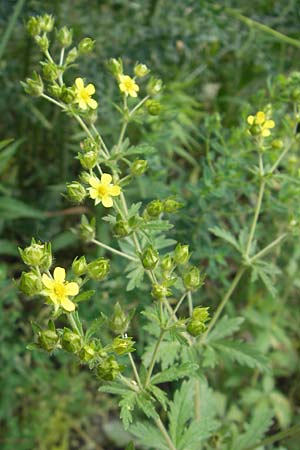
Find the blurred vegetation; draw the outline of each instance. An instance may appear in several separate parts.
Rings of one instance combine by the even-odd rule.
[[[222,225],[238,232],[251,208],[251,201],[258,188],[249,182],[251,174],[245,169],[253,159],[250,144],[245,137],[245,118],[256,109],[272,103],[275,121],[283,121],[290,106],[280,95],[280,76],[299,69],[299,46],[258,27],[258,22],[300,41],[300,12],[298,0],[256,0],[249,2],[229,0],[218,5],[210,1],[153,0],[133,1],[118,0],[18,1],[0,2],[0,79],[1,85],[0,110],[1,114],[0,131],[0,316],[1,364],[0,447],[4,450],[81,450],[124,448],[129,439],[119,423],[114,399],[97,391],[97,382],[65,355],[51,356],[25,350],[32,334],[28,323],[41,314],[36,303],[18,295],[15,281],[22,269],[16,247],[27,245],[33,235],[45,242],[51,240],[57,258],[62,265],[69,265],[74,257],[83,253],[84,247],[68,229],[77,225],[83,212],[89,213],[86,207],[72,207],[61,193],[65,192],[65,181],[72,181],[79,171],[79,164],[74,158],[83,135],[79,127],[56,109],[39,99],[33,102],[23,92],[20,82],[38,68],[37,54],[23,24],[29,15],[47,12],[55,15],[57,26],[66,25],[73,28],[75,39],[87,35],[96,40],[96,51],[92,59],[86,61],[84,76],[95,84],[101,104],[99,126],[107,142],[112,143],[119,133],[119,117],[113,106],[116,89],[104,65],[108,58],[121,56],[127,66],[141,60],[165,82],[161,114],[146,121],[143,125],[131,124],[128,131],[132,143],[146,141],[157,149],[149,158],[150,176],[128,191],[131,199],[152,200],[154,191],[158,197],[177,193],[186,206],[174,221],[173,238],[190,244],[194,251],[192,259],[206,266],[207,280],[200,302],[214,308],[236,265],[236,256],[232,248],[211,234],[208,228]],[[262,283],[254,284],[247,277],[238,289],[228,312],[241,310],[258,346],[271,357],[273,373],[262,377],[254,373],[250,383],[244,370],[227,365],[210,376],[216,391],[221,416],[230,407],[228,415],[234,423],[247,416],[262,400],[273,406],[278,426],[284,428],[297,423],[300,417],[299,324],[300,319],[298,266],[300,257],[300,248],[296,238],[284,246],[279,258],[281,272],[277,276],[278,295],[274,296]],[[290,183],[287,177],[273,187],[266,200],[258,231],[260,240],[265,243],[297,209],[296,200],[300,184]],[[124,294],[122,275],[124,265],[116,260],[109,280],[103,283],[99,301],[82,306],[86,321],[101,311],[109,313],[117,300],[138,307],[139,297],[135,291]],[[295,151],[283,163],[288,173],[294,175],[300,168],[300,157]],[[299,440],[295,437],[276,448],[299,450]],[[99,219],[97,232],[103,242],[108,239],[106,225]],[[235,11],[255,21],[246,25]],[[143,344],[143,331],[135,329],[139,342]],[[273,286],[275,270],[270,275],[269,285]],[[75,67],[72,76],[78,76]]]

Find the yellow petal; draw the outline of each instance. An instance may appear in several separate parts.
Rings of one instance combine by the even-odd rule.
[[[43,274],[42,277],[42,281],[46,288],[51,289],[53,285],[54,281],[48,276],[45,274]]]
[[[132,89],[132,90],[129,91],[129,95],[132,97],[137,97],[137,95],[136,91]]]
[[[88,109],[87,108],[87,106],[86,101],[85,101],[81,99],[79,99],[78,103],[80,108],[84,110]]]
[[[275,127],[275,122],[272,120],[267,120],[264,125],[264,128],[271,128],[271,129]]]
[[[104,207],[112,207],[113,205],[113,201],[111,197],[110,196],[106,196],[102,198],[102,203]]]
[[[104,185],[108,185],[110,184],[112,180],[112,176],[110,174],[104,173],[103,173],[101,177],[101,183]]]
[[[90,84],[87,85],[85,89],[86,89],[86,91],[89,95],[93,95],[95,92],[95,87],[94,85],[90,83]]]
[[[77,88],[78,90],[79,88],[79,90],[84,88],[84,83],[82,78],[79,77],[75,79],[75,84]]]
[[[126,88],[124,84],[122,83],[120,83],[119,86],[119,88],[121,92],[125,92],[126,90]]]
[[[67,283],[65,288],[66,290],[66,295],[69,296],[75,296],[77,295],[79,291],[79,287],[77,283],[75,282],[69,282],[71,283]]]
[[[66,297],[65,298],[61,300],[61,305],[67,312],[71,312],[75,310],[75,304]]]
[[[120,186],[116,185],[114,185],[109,188],[109,195],[113,196],[117,196],[120,195],[121,190]]]
[[[91,199],[96,199],[98,196],[98,191],[94,188],[88,188],[88,189],[90,196]]]
[[[265,122],[266,116],[265,118],[265,113],[261,111],[260,111],[256,114],[255,119],[255,123],[259,125],[260,125]]]
[[[95,205],[98,205],[101,201],[101,199],[100,198],[96,198],[95,201]]]
[[[48,296],[52,302],[56,305],[58,305],[59,304],[57,295],[53,292],[49,292],[48,295]]]
[[[97,177],[93,176],[92,176],[90,177],[89,178],[89,183],[92,187],[97,188],[99,185],[100,181]]]
[[[253,115],[249,115],[247,118],[247,121],[249,125],[253,125],[254,121],[254,116]]]
[[[54,271],[54,279],[55,281],[60,283],[64,283],[66,274],[65,269],[60,267],[56,267]]]
[[[92,109],[96,109],[98,105],[97,101],[91,98],[90,97],[87,101],[88,106]]]
[[[270,133],[269,129],[263,129],[261,134],[262,134],[263,137],[267,137],[271,135],[271,131]]]

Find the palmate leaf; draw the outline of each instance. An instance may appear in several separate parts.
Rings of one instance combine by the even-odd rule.
[[[169,421],[169,430],[172,441],[177,445],[180,439],[184,432],[187,422],[191,419],[193,412],[193,408],[190,407],[193,402],[194,388],[194,384],[191,380],[183,382],[179,390],[175,391],[173,400],[170,404]]]
[[[244,318],[242,317],[229,318],[228,316],[224,316],[216,325],[213,330],[208,336],[207,338],[207,342],[211,342],[220,340],[226,337],[230,337],[231,336],[240,329],[241,324],[244,322]]]
[[[240,246],[239,244],[233,235],[229,231],[219,227],[211,227],[213,228],[209,228],[209,231],[216,236],[224,240],[232,245],[236,250],[240,251]]]
[[[180,365],[175,365],[164,371],[156,374],[153,376],[151,380],[152,384],[159,384],[161,383],[173,381],[182,378],[186,376],[192,376],[194,372],[198,369],[199,365],[188,362]]]
[[[129,426],[132,422],[133,418],[132,417],[132,413],[135,407],[137,398],[137,394],[134,392],[130,391],[124,395],[123,396],[119,403],[120,409],[121,407],[120,417],[123,423],[124,429],[128,430]]]
[[[157,450],[167,450],[170,448],[166,444],[164,438],[159,430],[153,425],[149,422],[141,422],[137,424],[130,427],[130,432],[135,436],[136,436],[138,441],[141,446],[146,447]]]
[[[255,346],[244,342],[240,340],[227,340],[229,341],[224,341],[213,343],[212,347],[216,350],[222,355],[229,360],[238,362],[240,365],[252,368],[257,368],[262,371],[266,372],[269,370],[267,365],[268,361],[266,357],[262,353],[257,350]]]
[[[215,431],[219,425],[217,421],[208,417],[204,417],[200,419],[202,420],[195,421],[191,423],[191,424],[185,432],[177,445],[178,445],[178,450],[199,450],[199,443],[204,440],[208,439]]]

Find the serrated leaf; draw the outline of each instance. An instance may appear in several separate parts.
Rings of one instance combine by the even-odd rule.
[[[170,404],[169,421],[169,429],[171,438],[177,447],[177,445],[184,431],[187,422],[191,419],[193,412],[193,408],[190,407],[193,402],[194,388],[194,383],[190,380],[183,382],[179,390],[175,391],[173,400]]]
[[[147,447],[153,448],[156,450],[169,450],[169,448],[166,444],[164,438],[158,429],[149,423],[143,422],[142,422],[130,427],[130,432],[135,436],[136,436],[140,444]]]
[[[255,346],[238,340],[233,341],[229,340],[230,341],[225,341],[214,343],[213,347],[217,350],[223,355],[230,360],[238,362],[240,365],[252,368],[257,368],[264,372],[269,370],[267,366],[268,360],[262,353],[257,350]]]
[[[91,290],[83,292],[74,298],[73,300],[77,303],[85,301],[87,301],[94,295],[96,291],[94,290]]]
[[[111,381],[113,382],[108,382],[104,385],[99,388],[98,391],[108,393],[120,395],[125,395],[132,392],[130,389],[123,385],[117,382],[115,382]]]
[[[140,393],[137,397],[137,404],[147,417],[155,420],[159,417],[155,409],[152,398],[151,397],[148,393],[142,392],[144,393]]]
[[[150,384],[149,389],[151,392],[159,402],[165,411],[167,410],[168,402],[168,398],[165,392],[156,386]]]
[[[269,409],[263,407],[255,410],[255,414],[252,419],[250,423],[246,428],[245,433],[238,435],[234,441],[232,445],[231,450],[243,450],[254,445],[260,441],[268,430],[272,424],[273,412]]]
[[[200,367],[196,364],[190,363],[188,362],[181,365],[173,366],[168,369],[153,376],[151,380],[153,384],[159,384],[161,383],[173,381],[182,378],[186,376],[192,376],[194,372]]]
[[[224,229],[216,226],[216,227],[209,228],[209,231],[216,236],[224,240],[232,245],[236,250],[240,251],[240,247],[239,244],[236,239],[232,234],[232,233],[227,230]]]
[[[88,340],[100,330],[102,326],[105,321],[105,319],[104,317],[101,317],[94,319],[91,324],[88,328],[85,335],[87,340]]]
[[[125,431],[126,430],[127,430],[132,422],[132,412],[134,409],[136,402],[137,398],[137,394],[134,392],[129,392],[122,396],[123,397],[119,403],[120,409],[121,407],[120,417],[123,423]]]
[[[129,280],[129,281],[126,288],[127,291],[130,291],[141,286],[142,281],[144,277],[145,271],[143,267],[142,266],[138,266],[127,274],[126,276]]]
[[[225,315],[215,326],[213,330],[208,336],[207,338],[207,342],[211,342],[219,340],[225,337],[229,337],[230,336],[240,329],[241,324],[244,322],[244,318],[242,317],[229,318],[229,317]]]
[[[178,450],[184,450],[186,449],[191,450],[199,450],[199,442],[208,439],[215,431],[219,425],[217,421],[211,418],[204,417],[197,421],[192,422],[181,438],[178,444]]]

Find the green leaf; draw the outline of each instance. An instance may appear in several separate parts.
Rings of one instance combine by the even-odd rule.
[[[261,370],[266,372],[269,370],[267,366],[268,361],[266,357],[260,352],[259,352],[255,346],[238,340],[233,341],[229,340],[230,341],[224,341],[213,344],[213,347],[217,350],[223,355],[230,360],[238,362],[240,365],[252,368],[257,368]]]
[[[150,384],[149,389],[151,392],[159,402],[165,411],[167,410],[168,402],[168,398],[165,392],[156,386]]]
[[[132,441],[126,446],[125,450],[135,450],[135,447],[133,442]]]
[[[155,409],[155,407],[153,401],[151,397],[148,393],[144,392],[137,394],[137,404],[147,417],[155,420],[159,417]]]
[[[213,228],[209,228],[209,231],[216,236],[224,240],[232,245],[236,250],[240,251],[240,246],[239,244],[233,235],[229,231],[219,227],[211,227]]]
[[[14,155],[21,144],[24,140],[25,139],[20,139],[12,143],[12,139],[7,139],[7,140],[0,142],[0,174],[4,172],[8,165],[8,164]],[[7,146],[8,147],[3,150],[2,149]]]
[[[131,391],[123,395],[122,399],[119,403],[120,409],[121,407],[120,417],[123,423],[125,430],[127,430],[132,422],[132,412],[134,409],[136,402],[137,398],[137,394]]]
[[[143,278],[144,278],[145,271],[143,267],[141,266],[137,266],[139,267],[136,267],[127,274],[126,276],[129,280],[126,290],[129,291],[130,291],[141,286]]]
[[[151,380],[153,384],[159,384],[161,383],[173,381],[186,376],[192,376],[194,372],[200,367],[196,364],[190,363],[188,362],[181,365],[173,366],[168,369],[153,376]]]
[[[0,239],[0,254],[5,255],[13,256],[17,256],[18,254],[17,246],[9,241],[5,239]]]
[[[219,425],[217,421],[212,419],[213,418],[208,418],[204,416],[200,420],[192,422],[181,438],[178,444],[178,450],[186,450],[184,449],[193,450],[199,450],[199,442],[208,439],[215,431]]]
[[[149,447],[156,450],[169,450],[169,448],[166,444],[164,438],[159,430],[154,426],[147,422],[142,422],[130,427],[130,431],[133,435],[137,437],[140,445],[144,447],[144,446]]]
[[[104,317],[101,317],[94,319],[91,324],[88,328],[85,335],[86,339],[88,340],[93,336],[99,332],[102,327],[103,323],[105,322],[105,318]]]
[[[98,390],[101,392],[109,393],[113,394],[122,395],[127,395],[128,393],[132,393],[132,391],[128,388],[122,384],[117,382],[111,381],[113,382],[108,382],[104,385],[99,388]]]
[[[45,214],[41,211],[30,206],[23,202],[10,197],[0,196],[0,217],[5,220],[11,220],[23,218],[45,219]]]
[[[182,436],[185,429],[186,424],[191,418],[193,414],[193,408],[190,407],[193,403],[194,389],[194,385],[192,380],[183,382],[179,390],[175,391],[173,400],[170,404],[169,421],[169,427],[170,435],[172,440],[175,444],[177,446]]]
[[[255,413],[250,423],[246,428],[245,433],[238,435],[235,439],[231,446],[231,450],[243,450],[254,445],[260,441],[268,430],[272,424],[273,412],[269,409],[265,407],[262,407],[255,410]]]
[[[207,342],[210,342],[219,340],[225,337],[229,337],[230,336],[239,330],[241,325],[244,321],[243,317],[228,318],[228,316],[224,316],[216,325],[213,330],[210,334],[207,339]]]
[[[85,301],[87,301],[94,295],[96,291],[94,290],[91,290],[83,292],[74,298],[73,300],[77,303]]]

